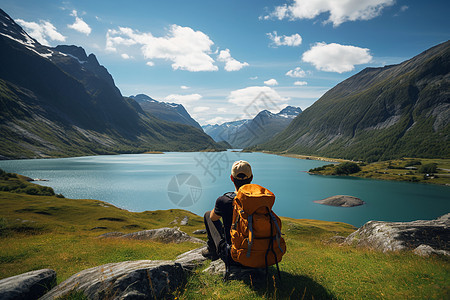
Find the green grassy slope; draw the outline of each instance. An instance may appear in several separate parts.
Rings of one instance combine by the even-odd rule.
[[[0,35],[0,112],[0,158],[33,158],[122,153],[134,153],[152,150],[167,151],[195,151],[212,148],[221,149],[216,143],[200,129],[180,124],[160,120],[146,113],[132,100],[123,98],[106,69],[98,64],[95,56],[89,56],[88,61],[82,64],[72,57],[50,49],[36,42],[33,46],[40,51],[54,53],[49,58],[43,57],[21,43],[6,37],[14,33],[23,37],[26,33],[0,9],[0,32],[7,31],[9,35]]]
[[[31,91],[19,87],[0,79],[0,155],[9,158],[61,157],[102,154],[127,153],[141,153],[147,151],[197,151],[210,148],[217,149],[222,148],[201,130],[185,125],[163,121],[144,113],[140,113],[133,108],[132,103],[124,102],[129,111],[134,112],[133,118],[137,122],[134,128],[124,133],[122,129],[104,124],[103,129],[82,127],[72,123],[66,119],[61,111],[46,110],[38,96]]]
[[[374,162],[369,164],[363,163],[359,163],[360,171],[349,174],[338,174],[336,168],[340,165],[331,164],[309,170],[310,174],[327,175],[348,175],[357,177],[386,180],[406,181],[444,185],[450,186],[450,159],[439,159],[404,158],[396,160],[391,160],[379,162]],[[431,165],[436,165],[436,170],[433,172],[421,170],[422,166]]]
[[[450,67],[450,41],[432,48],[410,60],[398,65],[381,68],[368,68],[337,85],[301,114],[281,133],[267,143],[256,147],[257,150],[268,150],[282,152],[370,161],[384,160],[403,157],[446,158],[450,157],[450,124],[448,123],[450,82],[448,78]]]
[[[268,286],[239,281],[222,282],[221,276],[212,276],[202,272],[207,264],[197,270],[189,277],[187,285],[174,295],[180,299],[288,299],[359,299],[363,298],[374,299],[442,299],[450,297],[450,260],[444,257],[420,258],[410,252],[382,253],[329,242],[331,237],[338,235],[346,236],[355,230],[353,226],[342,223],[314,220],[282,218],[283,230],[287,244],[287,252],[280,265],[282,273],[282,283],[275,276]],[[177,255],[199,246],[191,243],[173,244],[133,240],[97,239],[100,234],[116,231],[127,232],[171,226],[173,219],[181,220],[185,215],[190,217],[188,225],[179,227],[190,235],[195,230],[203,227],[202,218],[184,210],[151,211],[133,213],[96,200],[77,200],[47,196],[30,195],[22,193],[0,192],[0,279],[36,269],[51,268],[57,271],[59,282],[84,269],[107,263],[128,260],[151,259],[174,259]],[[0,183],[5,186],[22,181],[21,177],[2,176]],[[271,274],[276,274],[272,267]]]

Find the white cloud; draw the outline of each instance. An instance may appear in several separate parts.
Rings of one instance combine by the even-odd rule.
[[[307,82],[305,81],[296,81],[295,80],[294,85],[299,86],[303,86],[307,85]]]
[[[272,78],[273,79],[266,80],[268,81],[264,81],[265,86],[266,85],[273,86],[278,85],[278,84],[277,80]]]
[[[32,22],[28,22],[21,19],[18,19],[14,21],[24,28],[30,36],[37,40],[41,44],[49,46],[49,43],[47,39],[58,41],[65,41],[66,37],[59,33],[56,29],[54,25],[48,21],[40,20],[40,23]]]
[[[323,43],[316,43],[311,49],[305,52],[302,56],[303,61],[313,64],[318,70],[341,73],[353,70],[355,65],[368,63],[373,59],[369,52],[369,49],[346,45],[342,45],[334,43],[329,44]]]
[[[289,98],[285,98],[279,95],[273,88],[266,86],[253,86],[237,90],[231,91],[227,98],[230,103],[240,106],[247,106],[247,114],[251,110],[256,112],[256,113],[264,109],[271,110],[277,109],[277,105],[284,102],[289,100]]]
[[[284,35],[280,36],[278,36],[277,31],[273,31],[273,33],[267,33],[267,36],[271,39],[273,43],[272,44],[276,46],[299,46],[302,42],[302,37],[298,34],[297,33],[289,36]]]
[[[74,16],[75,18],[75,22],[72,24],[67,25],[69,29],[70,28],[73,29],[81,33],[88,35],[91,33],[91,29],[89,25],[82,19],[78,17],[77,12],[76,10],[73,10],[71,16]]]
[[[217,60],[220,61],[225,62],[225,70],[229,72],[232,71],[237,71],[249,65],[246,61],[242,63],[231,57],[230,51],[231,50],[227,49],[225,50],[221,50],[218,56],[217,55]]]
[[[306,72],[299,67],[294,68],[296,69],[290,70],[284,75],[291,77],[296,78],[306,77]]]
[[[131,58],[133,58],[128,55],[129,54],[124,53],[122,54],[121,55],[122,58],[127,60]]]
[[[201,99],[203,97],[199,94],[189,94],[185,95],[175,94],[171,94],[167,96],[166,95],[165,100],[168,101],[173,102],[178,104],[182,104],[186,106],[190,106],[192,103],[197,101]]]
[[[205,123],[208,124],[213,124],[211,125],[218,124],[222,124],[226,122],[228,122],[234,120],[230,118],[226,118],[218,116],[219,117],[216,117],[212,119],[206,121]]]
[[[47,21],[45,21],[41,23],[41,24],[46,35],[52,40],[61,41],[65,41],[66,39],[66,37],[59,33],[56,29],[54,25]]]
[[[254,80],[258,79],[258,76],[254,76],[249,78],[250,80]]]
[[[192,111],[195,113],[199,113],[204,112],[210,110],[210,107],[204,106],[197,106],[195,107],[194,107]]]
[[[291,20],[300,19],[313,19],[324,13],[329,13],[329,19],[324,23],[332,23],[335,27],[347,21],[368,20],[379,16],[384,8],[394,4],[396,0],[314,0],[294,0],[293,4],[285,4],[281,6],[277,6],[270,15],[263,17],[263,19],[269,19],[271,16],[280,20],[287,18]]]
[[[190,87],[183,85],[179,87],[184,90],[191,88]]]
[[[217,71],[218,67],[214,65],[214,61],[211,57],[211,46],[214,44],[208,36],[200,31],[195,31],[189,27],[184,27],[176,25],[172,25],[167,36],[155,37],[150,33],[141,33],[130,28],[119,27],[119,30],[109,29],[106,36],[106,49],[110,51],[116,51],[118,46],[125,46],[140,45],[143,56],[147,59],[162,59],[171,61],[173,70],[181,69],[194,72],[201,71]]]
[[[155,65],[154,62],[150,61],[149,61],[145,63],[147,64],[146,65],[151,67]]]
[[[228,112],[228,109],[224,107],[221,107],[217,108],[218,113],[219,112],[224,113]]]
[[[405,5],[404,5],[400,7],[400,12],[393,15],[396,17],[397,17],[401,14],[399,13],[402,13],[409,9],[409,6]]]

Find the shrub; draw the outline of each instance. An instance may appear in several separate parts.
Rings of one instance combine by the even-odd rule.
[[[29,186],[24,189],[23,190],[24,193],[31,195],[38,195],[39,191],[37,187],[33,186]]]
[[[407,162],[404,166],[404,167],[408,167],[412,166],[421,165],[421,162],[418,160],[414,160]]]
[[[418,182],[419,180],[418,181],[417,177],[413,176],[411,179],[412,182]]]
[[[418,169],[419,173],[424,173],[428,174],[435,173],[437,170],[437,164],[435,163],[429,163],[431,164],[427,164],[423,165]]]
[[[359,172],[362,169],[355,163],[349,162],[345,162],[340,164],[336,167],[335,172],[338,175],[347,175]]]
[[[333,164],[329,164],[327,165],[321,166],[316,168],[310,169],[309,172],[317,172],[322,171],[326,169],[328,167],[334,166]]]
[[[31,195],[50,196],[56,195],[55,194],[52,188],[50,187],[34,185],[29,185],[24,188],[21,188],[13,190],[13,192],[20,193],[25,193]]]
[[[2,236],[6,234],[7,228],[7,222],[5,218],[1,217],[0,220],[0,236]]]

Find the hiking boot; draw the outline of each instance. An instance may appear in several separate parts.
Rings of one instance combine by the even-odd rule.
[[[213,261],[214,261],[220,258],[216,252],[217,251],[211,251],[210,248],[205,248],[207,249],[203,249],[201,253],[203,257],[204,257]]]

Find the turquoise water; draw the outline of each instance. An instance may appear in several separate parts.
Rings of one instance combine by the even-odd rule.
[[[359,226],[370,220],[401,221],[409,221],[419,219],[433,219],[450,211],[450,187],[400,182],[394,182],[346,177],[334,177],[309,175],[305,171],[328,163],[320,161],[304,160],[260,153],[220,152],[222,153],[177,153],[97,156],[57,159],[0,161],[0,167],[6,171],[19,173],[34,178],[49,179],[38,183],[53,187],[56,193],[61,193],[69,198],[82,199],[99,199],[128,210],[135,211],[182,208],[203,216],[204,211],[212,209],[216,198],[226,192],[235,189],[229,178],[231,164],[236,160],[242,159],[251,162],[254,175],[254,182],[264,186],[276,194],[276,200],[274,210],[278,215],[295,218],[305,218],[344,222]],[[358,207],[346,208],[325,206],[312,202],[334,195],[349,195],[361,198],[366,204]]]

